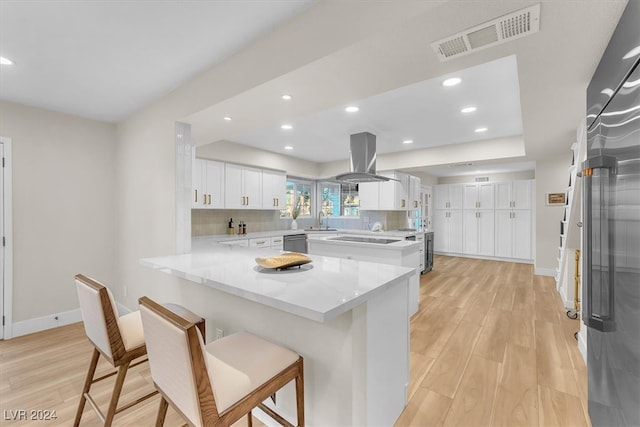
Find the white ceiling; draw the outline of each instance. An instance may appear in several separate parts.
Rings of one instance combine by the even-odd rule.
[[[539,33],[442,63],[431,49],[430,43],[492,19],[537,3],[530,0],[437,0],[417,2],[203,1],[22,1],[0,0],[0,53],[17,61],[15,67],[0,69],[0,99],[110,121],[121,120],[206,69],[229,60],[229,55],[243,51],[243,58],[254,58],[253,67],[267,69],[261,81],[247,79],[243,86],[242,70],[238,69],[228,96],[187,117],[175,117],[192,124],[193,139],[198,146],[223,140],[239,142],[282,153],[285,142],[296,148],[287,154],[322,162],[328,159],[347,159],[348,133],[365,129],[378,134],[380,153],[398,150],[408,158],[421,146],[469,141],[469,128],[482,122],[491,130],[479,137],[487,140],[520,132],[526,155],[510,162],[529,162],[567,154],[580,119],[584,116],[586,88],[627,0],[542,0]],[[264,55],[268,32],[277,28],[282,48],[270,58]],[[438,84],[444,76],[464,74],[464,83],[447,94]],[[461,103],[479,104],[476,115],[463,117],[455,111]],[[280,123],[291,122],[295,127],[288,140],[280,139]],[[361,108],[357,116],[347,117],[342,109],[353,102]],[[392,145],[407,136],[415,141],[412,147]],[[279,96],[287,91],[295,97],[286,104]],[[484,67],[495,67],[501,78],[495,78]],[[222,121],[224,115],[234,116],[231,122]],[[506,162],[497,153],[494,162]]]
[[[235,136],[232,141],[317,162],[329,162],[349,157],[349,134],[367,131],[377,136],[377,153],[387,153],[405,151],[522,134],[522,127],[516,57],[513,55],[446,75],[406,86],[296,119],[285,121],[294,127],[290,130],[282,130],[279,123],[247,135]],[[443,87],[441,83],[445,79],[453,76],[461,78],[462,82],[454,87]],[[477,106],[476,112],[464,114],[459,111],[465,106]],[[348,106],[358,106],[359,112],[351,113],[344,110]],[[487,132],[475,133],[475,128],[488,127]],[[403,140],[412,140],[413,144],[403,144]],[[284,146],[291,146],[293,150],[286,150]]]
[[[0,68],[0,99],[110,122],[117,122],[194,77],[265,33],[309,7],[314,0],[273,1],[269,0],[234,1],[110,1],[94,0],[72,1],[50,0],[0,0],[0,54],[14,61],[14,66]]]

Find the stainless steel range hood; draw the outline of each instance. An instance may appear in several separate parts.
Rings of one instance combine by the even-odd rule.
[[[334,178],[338,181],[352,183],[373,182],[388,181],[393,179],[376,174],[376,136],[367,132],[362,132],[350,135],[351,163],[350,161],[351,172],[340,174]]]

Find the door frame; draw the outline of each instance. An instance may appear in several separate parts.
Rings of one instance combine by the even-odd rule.
[[[1,329],[0,339],[7,339],[12,338],[12,295],[13,253],[12,216],[12,162],[11,139],[7,137],[0,136],[0,143],[3,149],[4,167],[2,167],[3,181],[3,222],[0,226],[0,231],[5,239],[3,266],[3,276],[0,285],[0,290],[3,294],[2,303],[2,307],[3,325]]]

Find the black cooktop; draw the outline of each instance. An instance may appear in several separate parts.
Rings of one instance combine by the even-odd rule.
[[[388,244],[401,241],[397,239],[388,239],[373,237],[348,236],[347,236],[340,236],[336,237],[333,237],[326,240],[335,240],[366,243],[383,244]]]

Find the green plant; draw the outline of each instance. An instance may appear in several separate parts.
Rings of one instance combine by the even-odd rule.
[[[291,215],[294,220],[296,220],[300,213],[303,203],[303,197],[304,196],[300,195],[297,202],[294,206],[293,204]]]

